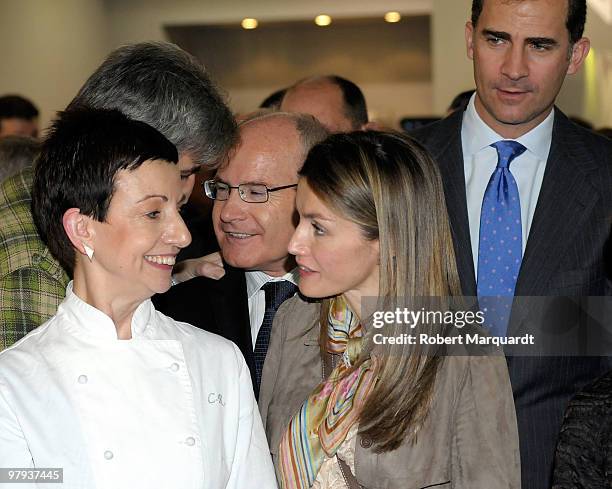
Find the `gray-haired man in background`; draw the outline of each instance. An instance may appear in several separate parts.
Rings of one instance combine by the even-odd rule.
[[[236,140],[237,134],[235,121],[218,90],[202,66],[191,56],[173,44],[161,42],[147,42],[122,47],[112,52],[86,82],[68,108],[84,105],[100,108],[118,109],[129,117],[147,123],[161,132],[177,147],[184,192],[189,196],[193,188],[196,173],[202,165],[216,166]],[[0,349],[6,348],[53,315],[64,296],[69,277],[39,238],[30,213],[32,170],[28,168],[2,183],[0,187]]]

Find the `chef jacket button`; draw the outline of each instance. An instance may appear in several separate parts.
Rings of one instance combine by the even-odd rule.
[[[361,447],[366,449],[371,447],[373,442],[372,443],[372,439],[367,437],[363,437],[360,439],[360,443]]]
[[[88,377],[85,375],[80,375],[78,378],[78,383],[82,384],[86,384],[88,381]]]
[[[191,437],[187,437],[185,441],[188,446],[192,446],[195,445],[195,438]]]
[[[173,372],[177,372],[179,369],[179,364],[177,363],[172,363],[170,367],[170,368]]]
[[[104,452],[104,457],[106,460],[110,460],[112,459],[114,455],[112,451],[108,450]]]

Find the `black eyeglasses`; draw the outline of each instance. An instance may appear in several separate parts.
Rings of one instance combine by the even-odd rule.
[[[294,184],[270,188],[262,184],[247,183],[236,186],[231,186],[225,183],[214,180],[205,180],[203,185],[206,196],[214,200],[218,200],[223,201],[228,199],[230,194],[231,189],[238,189],[239,196],[244,202],[251,203],[264,203],[268,201],[269,193],[298,186]]]

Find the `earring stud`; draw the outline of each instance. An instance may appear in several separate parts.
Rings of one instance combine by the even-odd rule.
[[[94,250],[90,247],[88,245],[84,244],[84,250],[90,261],[90,262],[93,260]]]

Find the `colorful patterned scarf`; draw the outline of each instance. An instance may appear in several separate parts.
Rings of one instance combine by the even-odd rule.
[[[363,329],[357,318],[350,309],[343,297],[339,296],[332,300],[328,321],[328,353],[343,354],[343,361],[333,370],[329,378],[321,383],[313,392],[290,422],[280,442],[278,476],[282,489],[306,489],[311,487],[324,460],[333,457],[340,446],[344,441],[352,425],[357,421],[362,408],[376,383],[377,359],[372,357],[348,374],[361,351]]]

